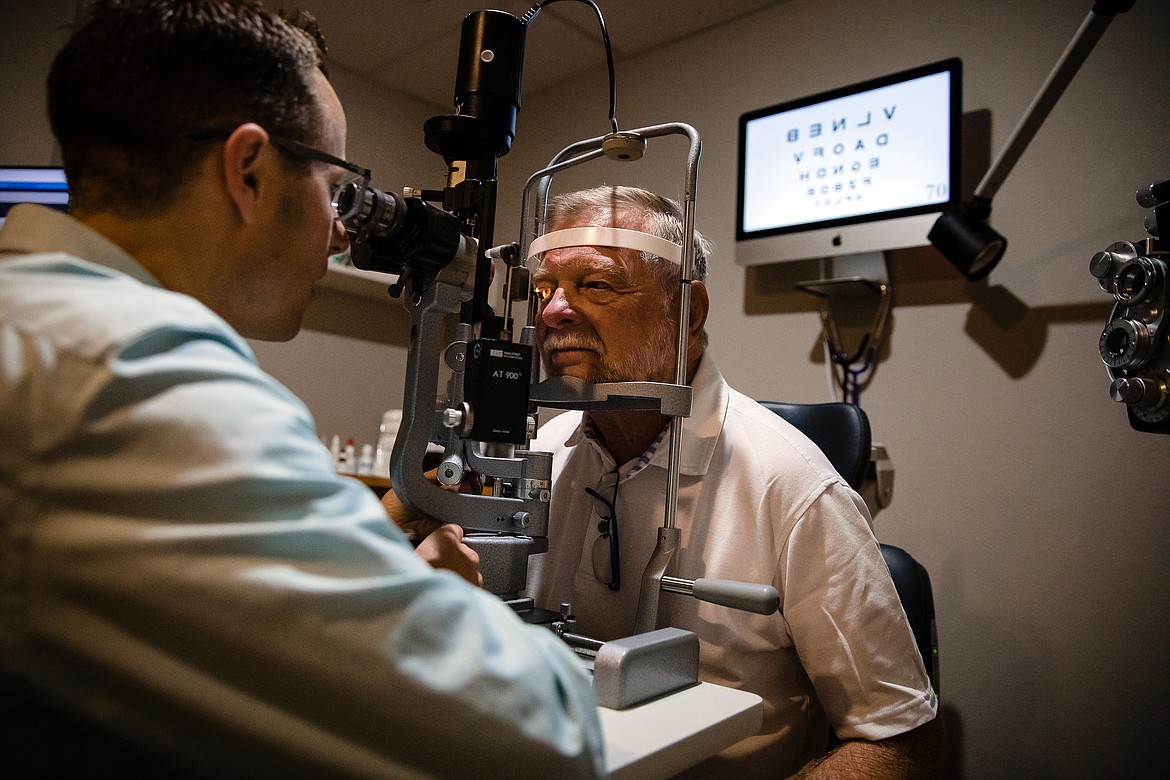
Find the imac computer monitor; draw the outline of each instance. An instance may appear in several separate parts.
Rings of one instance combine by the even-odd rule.
[[[64,171],[59,167],[17,166],[0,166],[0,225],[4,221],[10,208],[19,203],[36,203],[65,212],[68,205],[68,193]]]
[[[736,262],[747,265],[867,253],[928,244],[927,235],[939,212],[960,200],[961,61],[951,59],[747,113],[739,119]]]

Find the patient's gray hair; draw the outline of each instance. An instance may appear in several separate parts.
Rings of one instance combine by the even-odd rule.
[[[678,202],[641,188],[613,185],[603,185],[598,187],[555,196],[548,206],[548,224],[551,231],[568,223],[586,219],[594,225],[618,227],[644,231],[682,246],[685,218]],[[668,300],[675,300],[679,278],[678,266],[649,253],[641,252],[642,259],[648,262],[669,293]],[[693,236],[695,251],[692,280],[706,282],[708,261],[713,248],[711,242],[695,230]]]

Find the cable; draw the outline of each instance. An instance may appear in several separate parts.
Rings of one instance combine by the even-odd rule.
[[[600,9],[593,0],[575,0],[573,1],[585,3],[592,8],[597,18],[603,40],[606,56],[608,72],[610,97],[609,116],[612,132],[619,133],[619,127],[616,117],[616,89],[615,70],[611,44],[606,25]],[[527,27],[539,14],[542,9],[547,6],[563,0],[541,0],[521,17],[521,22]]]
[[[858,405],[861,391],[869,381],[876,366],[877,354],[887,322],[891,306],[891,296],[889,286],[883,283],[878,286],[881,295],[874,319],[853,354],[847,353],[833,315],[831,298],[826,306],[818,312],[822,323],[825,340],[825,354],[832,383],[840,388],[843,401]]]

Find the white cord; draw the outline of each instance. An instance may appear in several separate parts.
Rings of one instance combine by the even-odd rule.
[[[834,365],[827,332],[822,332],[822,345],[826,370],[826,378],[828,389],[829,401],[844,400],[836,398],[839,388],[834,369]],[[827,270],[826,265],[827,258],[821,258],[818,260],[819,268],[819,277],[822,281],[826,279]]]

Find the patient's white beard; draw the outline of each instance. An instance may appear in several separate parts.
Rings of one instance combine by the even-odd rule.
[[[591,335],[553,331],[546,333],[540,348],[546,374],[550,374],[549,354],[555,349],[576,348],[594,350],[601,358],[599,382],[645,381],[673,382],[674,378],[673,366],[675,355],[675,326],[672,318],[664,317],[656,321],[644,338],[623,359],[615,360],[609,355],[600,340]]]

